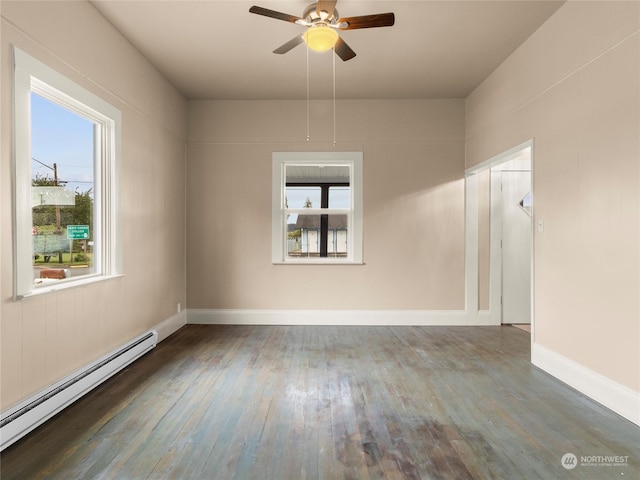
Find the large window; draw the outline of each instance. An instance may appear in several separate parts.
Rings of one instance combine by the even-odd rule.
[[[18,49],[14,47],[14,116],[15,138],[15,296],[19,297],[97,280],[117,274],[119,270],[116,246],[116,165],[119,134],[120,112],[99,98]]]
[[[362,154],[358,152],[331,152],[311,153],[275,152],[273,156],[273,216],[272,259],[274,263],[362,263]]]

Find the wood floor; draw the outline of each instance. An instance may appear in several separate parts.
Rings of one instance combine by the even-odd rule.
[[[529,364],[529,333],[512,327],[356,327],[212,326],[188,325],[159,345],[156,349],[1,454],[1,480],[62,479],[297,479],[489,479],[640,478],[640,429]],[[627,466],[581,465],[581,456],[628,455]],[[577,468],[567,471],[560,462],[565,452],[577,455]]]

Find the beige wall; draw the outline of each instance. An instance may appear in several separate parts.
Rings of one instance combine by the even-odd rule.
[[[459,100],[338,101],[337,110],[337,146],[332,145],[332,103],[327,101],[313,101],[311,112],[311,142],[306,142],[306,101],[194,101],[189,103],[189,131],[187,161],[188,242],[187,246],[188,308],[219,309],[399,309],[464,310],[464,102]],[[271,265],[271,160],[273,151],[364,151],[364,266]]]
[[[534,138],[534,197],[535,223],[544,220],[544,232],[535,231],[535,343],[635,391],[640,391],[640,236],[639,231],[640,203],[639,36],[640,2],[568,2],[466,99],[467,167],[473,166],[529,139]]]
[[[332,145],[332,102],[312,101],[311,142],[306,141],[305,101],[195,101],[188,104],[87,2],[1,2],[1,48],[0,205],[1,377],[0,408],[7,407],[174,314],[177,302],[202,309],[393,309],[456,310],[464,309],[464,168],[483,161],[534,137],[534,183],[536,218],[545,220],[545,232],[535,234],[535,345],[541,345],[635,391],[640,391],[640,309],[639,90],[638,2],[568,2],[470,96],[464,100],[358,100],[338,102],[337,145]],[[122,109],[123,133],[120,197],[124,278],[16,302],[12,301],[11,162],[11,43]],[[330,151],[337,150],[364,151],[364,260],[363,266],[275,266],[271,264],[271,152],[276,151]],[[479,308],[488,307],[488,228],[479,224]],[[488,220],[488,198],[479,198],[479,221]],[[186,175],[184,143],[188,130]]]
[[[1,216],[1,303],[1,408],[6,408],[173,315],[178,302],[186,303],[184,220],[185,202],[184,146],[186,126],[186,101],[86,2],[9,2],[2,0],[1,36]],[[13,302],[11,156],[12,146],[12,80],[11,43],[113,104],[122,112],[122,147],[120,192],[123,270],[125,277]]]

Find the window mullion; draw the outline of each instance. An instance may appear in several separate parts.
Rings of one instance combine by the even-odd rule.
[[[326,212],[320,215],[320,257],[327,257],[328,251],[328,223],[329,216]],[[324,184],[319,186],[321,187],[321,209],[327,209],[329,204],[329,185]]]

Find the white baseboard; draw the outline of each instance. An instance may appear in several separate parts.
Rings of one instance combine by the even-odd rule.
[[[491,325],[489,317],[469,314],[463,310],[432,311],[428,310],[258,310],[248,309],[244,310],[224,309],[188,309],[187,324],[226,324],[249,325],[341,325],[364,326],[468,326]]]
[[[478,313],[478,323],[481,325],[490,325],[499,326],[501,325],[499,317],[495,315],[489,310],[479,310]]]
[[[158,342],[162,341],[181,328],[187,324],[187,310],[182,310],[182,311],[168,318],[154,326],[153,329],[158,332]]]
[[[532,348],[532,363],[543,370],[635,424],[640,425],[640,393],[632,390],[557,353],[541,345],[533,343]]]

